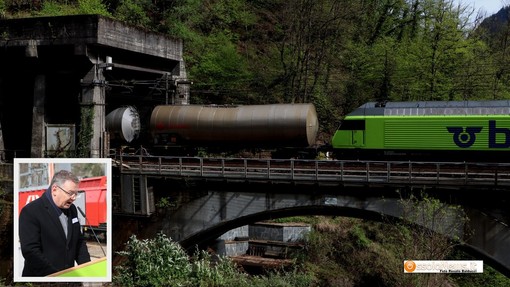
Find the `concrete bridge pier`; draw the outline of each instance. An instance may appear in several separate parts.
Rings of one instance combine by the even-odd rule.
[[[45,135],[45,113],[46,89],[46,76],[43,74],[37,74],[34,79],[33,111],[32,122],[32,134],[31,153],[31,157],[36,158],[42,158],[45,156],[44,154],[46,138]]]
[[[89,56],[90,62],[95,63],[82,80],[82,97],[80,105],[81,117],[81,127],[87,134],[91,136],[90,143],[90,158],[99,158],[106,157],[108,148],[107,145],[107,138],[105,119],[105,108],[106,82],[103,73],[103,68],[99,65],[104,63],[94,56]]]

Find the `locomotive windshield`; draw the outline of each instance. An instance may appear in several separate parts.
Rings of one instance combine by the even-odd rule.
[[[339,128],[339,130],[365,130],[365,120],[344,120],[341,124]]]

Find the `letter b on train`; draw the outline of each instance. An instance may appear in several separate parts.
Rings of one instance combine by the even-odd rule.
[[[506,128],[500,128],[496,127],[496,121],[494,120],[490,120],[489,123],[489,133],[488,142],[489,148],[509,148],[510,146],[510,129]]]

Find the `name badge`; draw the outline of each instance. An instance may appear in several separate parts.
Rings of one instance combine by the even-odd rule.
[[[72,220],[72,224],[77,223],[78,222],[78,218],[73,218]]]

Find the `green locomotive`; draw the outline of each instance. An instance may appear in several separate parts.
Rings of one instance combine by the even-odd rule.
[[[347,115],[332,138],[332,145],[337,153],[337,157],[355,156],[359,157],[370,152],[371,158],[375,155],[400,155],[400,159],[410,159],[416,157],[434,160],[442,159],[449,160],[488,160],[509,161],[505,157],[509,155],[510,147],[510,101],[504,100],[497,101],[438,101],[392,102],[382,103],[372,102],[366,103]]]

